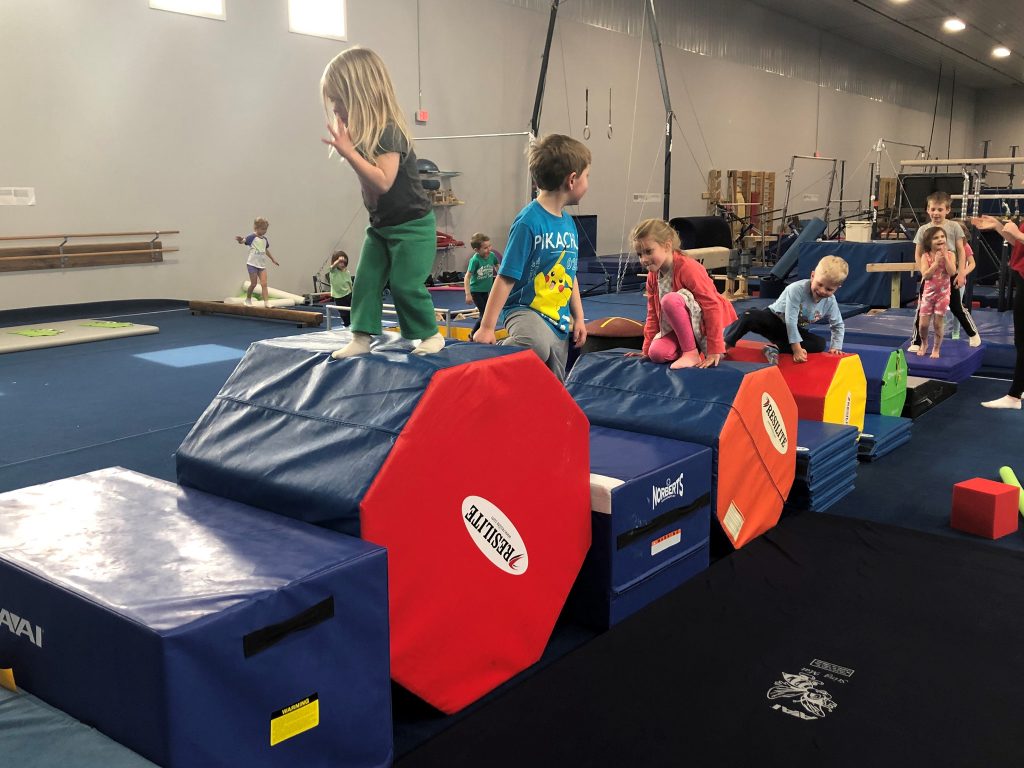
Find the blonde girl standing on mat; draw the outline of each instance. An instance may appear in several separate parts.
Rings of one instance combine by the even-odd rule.
[[[403,338],[420,341],[414,353],[427,354],[442,350],[445,338],[438,333],[433,304],[425,284],[436,253],[436,225],[434,213],[421,183],[411,135],[396,98],[392,81],[381,58],[371,50],[355,47],[340,53],[327,66],[321,78],[321,91],[328,117],[329,139],[321,139],[349,165],[359,181],[370,220],[356,270],[352,299],[351,326],[354,338],[347,346],[332,353],[337,358],[369,353],[372,336],[382,334],[382,294],[389,283]]]
[[[252,305],[252,295],[258,281],[261,286],[261,294],[265,307],[270,307],[269,301],[267,273],[267,261],[273,262],[276,266],[280,266],[269,251],[269,241],[266,237],[266,233],[269,227],[268,219],[258,216],[254,221],[254,232],[244,237],[240,235],[235,236],[236,242],[248,246],[247,270],[250,281],[245,301],[246,305]]]

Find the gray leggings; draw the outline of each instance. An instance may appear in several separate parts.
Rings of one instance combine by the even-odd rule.
[[[509,336],[498,343],[502,345],[528,347],[534,351],[560,381],[564,382],[568,351],[568,340],[560,339],[550,324],[537,313],[529,309],[523,309],[507,314],[505,320],[505,328]]]

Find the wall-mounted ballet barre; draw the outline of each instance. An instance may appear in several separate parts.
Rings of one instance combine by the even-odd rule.
[[[0,272],[149,263],[162,262],[164,253],[178,252],[176,247],[164,247],[159,238],[163,235],[179,234],[180,230],[147,230],[137,231],[93,233],[68,233],[41,235],[0,236],[0,242],[30,242],[61,239],[61,243],[44,245],[22,245],[0,248]],[[68,243],[73,239],[94,238],[133,237],[150,236],[149,240],[144,242],[100,243]]]

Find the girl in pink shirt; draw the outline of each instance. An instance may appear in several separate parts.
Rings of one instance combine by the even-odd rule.
[[[668,223],[659,219],[647,219],[638,224],[632,231],[630,238],[641,265],[648,271],[646,290],[648,309],[642,355],[657,363],[671,363],[671,368],[717,366],[725,352],[723,329],[737,318],[731,303],[720,295],[703,265],[680,251],[678,234]]]
[[[932,227],[924,235],[921,241],[924,248],[921,259],[922,278],[923,286],[919,303],[919,328],[921,343],[916,355],[923,356],[927,351],[929,322],[934,326],[934,341],[930,358],[939,358],[944,330],[944,316],[949,307],[951,290],[951,276],[956,274],[957,268],[955,257],[947,248],[947,237],[942,227]]]

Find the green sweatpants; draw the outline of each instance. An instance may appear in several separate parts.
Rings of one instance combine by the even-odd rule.
[[[382,293],[388,281],[398,316],[402,336],[408,339],[425,339],[438,333],[433,303],[425,284],[436,256],[436,219],[432,211],[419,219],[388,227],[368,227],[356,271],[352,298],[351,331],[377,335],[382,332]]]

